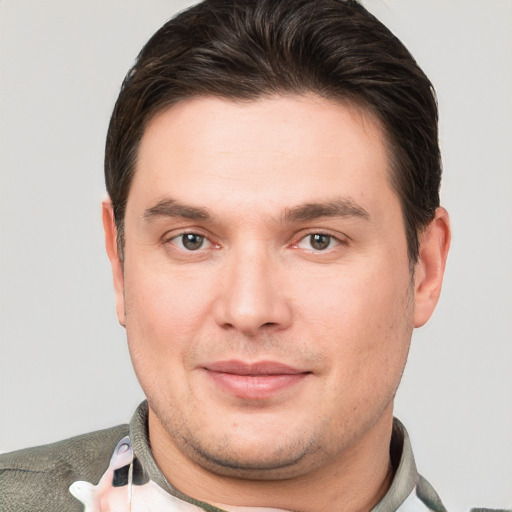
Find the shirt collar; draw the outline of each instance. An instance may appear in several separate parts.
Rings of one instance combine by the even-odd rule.
[[[390,451],[391,460],[395,473],[391,487],[379,503],[370,512],[395,512],[414,490],[420,478],[417,471],[408,434],[402,423],[396,418],[394,419]],[[130,423],[130,437],[136,457],[138,458],[149,478],[169,493],[185,501],[201,507],[205,510],[213,512],[221,512],[221,509],[194,499],[182,493],[168,482],[156,464],[151,452],[149,440],[148,425],[148,406],[146,400],[136,410]]]

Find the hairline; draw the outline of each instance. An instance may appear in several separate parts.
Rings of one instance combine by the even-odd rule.
[[[358,95],[347,91],[335,96],[334,94],[322,94],[312,88],[304,88],[300,90],[287,89],[277,90],[264,90],[249,96],[239,96],[218,92],[205,93],[201,92],[193,93],[174,98],[168,98],[155,105],[147,113],[143,121],[139,137],[131,150],[134,154],[131,164],[131,168],[125,201],[122,210],[124,215],[120,219],[114,214],[116,230],[116,242],[120,261],[124,262],[126,208],[137,167],[141,143],[150,124],[159,116],[170,110],[175,106],[186,101],[203,98],[216,98],[232,103],[243,105],[274,98],[295,98],[306,97],[322,99],[347,107],[351,107],[361,115],[362,120],[367,119],[374,123],[379,131],[387,158],[387,179],[400,204],[402,219],[402,224],[407,241],[407,249],[411,270],[417,261],[418,237],[422,229],[416,229],[413,235],[413,240],[409,240],[406,211],[406,207],[399,189],[399,181],[400,167],[395,154],[401,148],[392,141],[391,131],[371,103]],[[416,247],[409,247],[412,242]]]

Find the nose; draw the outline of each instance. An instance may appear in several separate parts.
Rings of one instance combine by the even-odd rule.
[[[222,270],[221,283],[215,309],[215,319],[218,325],[225,329],[231,329],[249,336],[254,336],[265,331],[276,331],[285,329],[290,325],[292,318],[291,304],[287,298],[287,288],[284,284],[283,269],[277,258],[263,248],[252,245],[243,250],[235,251],[228,257]]]

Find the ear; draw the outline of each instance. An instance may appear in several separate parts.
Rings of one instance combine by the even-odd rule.
[[[107,199],[102,202],[102,217],[105,236],[105,241],[106,249],[111,265],[112,269],[116,303],[116,311],[119,322],[124,328],[125,324],[124,281],[123,265],[119,257],[117,243],[117,231],[114,218],[112,203],[110,199]]]
[[[419,256],[415,268],[414,282],[415,286],[415,298],[414,327],[420,327],[428,321],[434,311],[440,295],[442,283],[451,237],[451,233],[448,212],[440,206],[436,211],[434,218],[419,236]]]

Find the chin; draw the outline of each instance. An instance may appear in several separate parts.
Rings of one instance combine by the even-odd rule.
[[[311,468],[311,460],[319,450],[314,448],[314,443],[305,439],[292,441],[289,436],[280,433],[276,435],[279,430],[273,429],[272,435],[245,437],[226,436],[215,438],[211,436],[184,436],[174,440],[175,444],[200,466],[207,470],[220,475],[249,479],[282,479],[294,477],[302,473],[301,467]],[[279,439],[286,439],[286,444],[277,443]]]
[[[287,457],[270,455],[266,454],[262,457],[261,452],[257,454],[251,453],[238,453],[228,454],[224,453],[220,454],[208,452],[199,453],[196,451],[194,458],[198,464],[208,471],[220,475],[229,477],[242,478],[248,480],[282,480],[296,477],[300,475],[305,471],[301,468],[306,467],[311,471],[311,465],[303,462],[305,458],[308,459],[307,454],[291,454]]]

